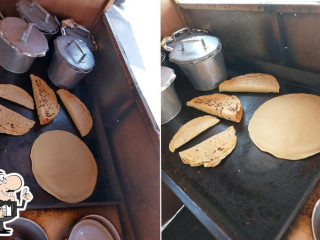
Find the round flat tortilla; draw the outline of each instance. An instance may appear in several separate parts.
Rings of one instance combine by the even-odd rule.
[[[76,136],[68,132],[59,130],[44,132],[36,139],[32,147],[30,156],[32,163],[32,171],[39,185],[46,191],[62,201],[70,203],[74,203],[82,201],[89,197],[92,193],[95,187],[97,179],[97,166],[94,158],[88,147]]]
[[[249,134],[251,139],[260,150],[270,153],[276,157],[291,160],[298,160],[306,158],[320,152],[320,126],[319,122],[320,116],[320,97],[316,95],[306,94],[288,94],[271,99],[260,106],[253,115],[248,125]]]

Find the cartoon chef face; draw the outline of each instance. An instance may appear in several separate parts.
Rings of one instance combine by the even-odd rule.
[[[11,236],[13,231],[14,230],[10,228],[6,228],[6,224],[13,221],[19,217],[19,212],[26,209],[27,202],[31,201],[33,197],[27,186],[24,186],[24,182],[23,177],[16,173],[7,174],[2,170],[0,168],[0,236]],[[17,200],[17,191],[21,191],[20,197],[20,201]]]
[[[16,192],[19,191],[23,184],[21,177],[19,175],[13,174],[5,175],[1,170],[0,175],[0,200],[7,201],[9,200],[14,201],[16,200]]]

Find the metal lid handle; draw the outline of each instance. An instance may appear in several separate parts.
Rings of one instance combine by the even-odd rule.
[[[28,39],[32,29],[34,25],[33,23],[28,23],[26,30],[23,32],[21,39],[20,39],[23,43],[24,44],[26,43]]]
[[[79,50],[81,51],[82,55],[79,61],[77,62],[82,62],[85,57],[86,57],[86,53],[82,48],[78,42],[76,40],[72,39],[72,40],[67,42],[67,47],[68,47],[70,46],[72,42],[76,45]]]
[[[186,39],[181,41],[181,48],[178,50],[183,51],[184,49],[184,44],[186,43],[197,42],[201,41],[203,48],[206,49],[207,47],[207,46],[203,38],[200,39],[198,38],[191,39],[193,38],[189,39]]]
[[[87,34],[87,36],[85,37],[89,38],[90,36],[90,31],[88,30],[84,27],[80,25],[76,24],[75,23],[75,28],[73,30],[75,33],[77,29],[79,29]]]
[[[175,42],[176,40],[176,36],[183,33],[184,32],[188,32],[190,36],[192,34],[191,29],[190,31],[189,27],[184,27],[186,28],[183,28],[179,30],[178,30],[172,34],[172,37]]]
[[[32,11],[34,7],[35,6],[37,6],[44,14],[45,12],[46,17],[45,18],[45,23],[48,24],[49,24],[50,13],[43,8],[40,4],[36,2],[32,2],[29,7],[30,7],[31,10],[29,11]]]

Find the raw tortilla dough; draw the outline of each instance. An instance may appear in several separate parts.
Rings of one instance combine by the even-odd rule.
[[[260,106],[253,115],[249,123],[248,127],[250,138],[259,149],[270,153],[279,158],[291,160],[298,160],[306,158],[320,152],[320,126],[319,122],[320,116],[320,97],[316,95],[306,94],[288,94],[271,99]]]
[[[97,166],[94,158],[88,147],[76,136],[68,132],[59,130],[55,130],[46,132],[40,135],[33,144],[30,156],[32,163],[32,170],[38,183],[43,189],[62,201],[70,203],[74,203],[82,201],[89,197],[92,193],[95,187],[97,179]]]

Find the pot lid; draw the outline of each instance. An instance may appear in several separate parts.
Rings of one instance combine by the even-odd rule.
[[[40,57],[45,55],[48,49],[48,45],[47,40],[43,33],[41,33],[38,29],[34,27],[34,24],[28,23],[23,20],[19,18],[13,17],[8,17],[0,21],[0,36],[7,44],[21,52],[25,55],[33,57]]]
[[[175,32],[170,36],[165,36],[162,41],[161,44],[163,50],[167,52],[171,52],[176,45],[180,43],[183,39],[186,39],[195,36],[207,35],[205,34],[209,33],[205,30],[197,29],[193,29],[191,30],[187,27],[180,29]]]
[[[169,60],[176,63],[180,64],[191,63],[196,63],[207,59],[215,55],[221,49],[222,45],[219,39],[215,37],[207,35],[201,36],[195,36],[183,40],[173,48],[169,55]]]
[[[91,51],[95,51],[98,50],[97,45],[93,37],[88,29],[81,25],[77,23],[72,19],[66,19],[68,20],[63,20],[61,26],[61,34],[64,35],[70,36],[81,40],[86,43],[89,48]]]
[[[55,51],[62,59],[64,61],[72,68],[79,71],[83,71],[88,72],[92,70],[95,64],[94,56],[86,44],[82,41],[69,36],[60,36],[55,39],[54,43],[55,47]]]
[[[161,91],[163,91],[169,87],[172,83],[175,80],[176,76],[173,69],[167,67],[163,67],[162,65],[161,70]]]
[[[56,17],[52,16],[47,10],[42,7],[39,3],[26,0],[19,0],[16,5],[17,5],[17,9],[20,14],[21,18],[25,19],[27,22],[34,23],[37,28],[44,32],[54,34],[58,32],[59,28],[59,23]]]

